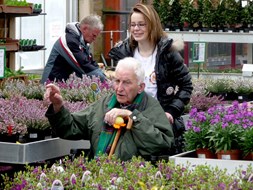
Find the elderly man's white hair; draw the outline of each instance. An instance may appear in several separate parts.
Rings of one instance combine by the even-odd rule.
[[[136,75],[138,80],[138,84],[142,83],[144,82],[145,74],[144,68],[142,66],[141,62],[140,62],[136,59],[132,57],[128,57],[121,59],[118,63],[116,67],[115,72],[117,72],[117,70],[121,68],[125,69],[129,69],[133,70],[133,71]]]
[[[81,25],[86,24],[90,26],[91,28],[95,28],[100,30],[102,31],[104,27],[104,25],[103,24],[100,16],[96,14],[92,14],[94,15],[90,15],[82,19],[80,23]]]

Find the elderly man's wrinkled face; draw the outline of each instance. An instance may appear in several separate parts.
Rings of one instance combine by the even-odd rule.
[[[80,29],[83,35],[83,37],[85,41],[85,42],[90,43],[92,43],[97,37],[101,32],[99,29],[95,28],[91,28],[90,26],[86,25],[80,25]]]
[[[131,104],[139,92],[140,94],[144,89],[145,86],[144,83],[140,84],[138,84],[138,80],[136,75],[132,69],[119,68],[115,73],[114,86],[114,91],[115,89],[117,99],[119,103],[124,104]]]

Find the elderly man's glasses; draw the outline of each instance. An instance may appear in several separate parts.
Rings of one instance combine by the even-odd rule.
[[[146,24],[147,23],[132,23],[130,24],[131,28],[135,28],[136,26],[140,29],[141,29],[145,28]]]

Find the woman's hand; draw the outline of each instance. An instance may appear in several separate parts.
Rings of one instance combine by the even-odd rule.
[[[167,112],[165,112],[166,116],[171,124],[175,123],[174,122],[174,120],[171,114]]]

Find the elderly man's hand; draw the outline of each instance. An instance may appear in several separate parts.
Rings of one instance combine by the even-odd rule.
[[[44,95],[44,100],[47,101],[51,102],[53,105],[54,110],[56,113],[60,111],[60,110],[63,105],[63,99],[60,93],[60,91],[59,87],[53,84],[50,84],[46,85],[46,91]]]
[[[104,121],[110,125],[113,125],[115,122],[117,117],[120,116],[123,118],[130,116],[133,113],[129,110],[125,109],[112,108],[114,109],[112,109],[105,114]]]

